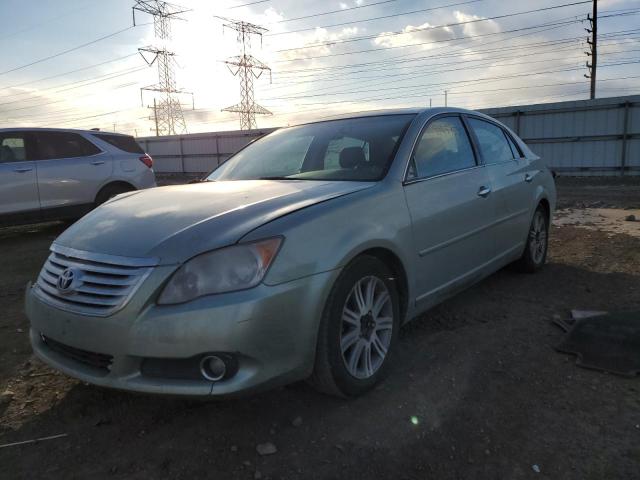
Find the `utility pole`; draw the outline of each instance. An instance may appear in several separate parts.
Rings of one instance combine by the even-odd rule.
[[[254,79],[258,78],[267,70],[271,78],[271,68],[250,54],[250,45],[251,35],[258,35],[262,40],[262,34],[268,30],[257,25],[242,21],[235,21],[219,17],[227,22],[222,26],[237,31],[237,40],[241,45],[241,55],[232,57],[225,61],[231,73],[240,78],[240,103],[222,109],[222,111],[240,113],[240,130],[248,130],[257,128],[255,114],[270,115],[270,111],[255,103],[254,94]]]
[[[153,100],[154,101],[153,110],[153,117],[155,128],[156,136],[159,136],[158,117],[158,114],[157,101],[155,97]]]
[[[583,76],[590,79],[590,99],[595,99],[596,95],[596,84],[597,62],[597,0],[593,0],[593,8],[591,16],[587,15],[587,19],[589,20],[591,28],[584,28],[591,35],[591,39],[587,38],[587,42],[589,46],[590,50],[584,53],[591,58],[591,63],[588,61],[585,63],[590,73]]]
[[[179,94],[191,94],[193,103],[193,94],[177,88],[174,70],[175,53],[167,50],[167,45],[171,39],[171,29],[170,20],[175,19],[182,19],[178,15],[187,11],[181,7],[161,0],[136,0],[133,10],[133,24],[136,24],[135,11],[150,14],[153,18],[155,38],[160,45],[141,48],[137,49],[145,62],[150,66],[156,63],[158,68],[158,84],[141,88],[141,101],[144,106],[143,95],[144,91],[158,92],[159,102],[154,94],[154,115],[156,136],[180,134],[187,132],[182,106],[178,97]]]
[[[448,105],[448,91],[446,90],[444,90],[445,106],[446,108]]]

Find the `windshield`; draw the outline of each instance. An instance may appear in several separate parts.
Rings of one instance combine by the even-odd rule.
[[[268,179],[315,180],[345,180],[368,181],[379,180],[385,175],[405,131],[415,115],[403,114],[345,119],[322,122],[277,130],[246,147],[217,169],[209,176],[207,180],[245,180]]]

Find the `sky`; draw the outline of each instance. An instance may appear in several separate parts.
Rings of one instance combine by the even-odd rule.
[[[322,2],[306,0],[184,0],[179,3],[186,11],[171,23],[172,40],[164,46],[174,52],[176,85],[186,93],[179,95],[189,133],[239,129],[238,114],[220,111],[240,101],[240,83],[223,61],[241,52],[235,31],[224,27],[226,19],[247,21],[267,29],[262,36],[252,36],[250,53],[271,68],[255,80],[255,101],[273,114],[256,116],[258,127],[267,128],[294,124],[342,113],[398,107],[443,106],[446,98],[448,105],[473,109],[589,98],[589,80],[585,78],[587,16],[592,4],[572,0],[326,0]],[[152,109],[154,93],[139,89],[158,83],[157,65],[148,66],[137,49],[160,44],[154,36],[151,16],[136,12],[136,27],[132,22],[132,0],[1,0],[0,17],[5,19],[0,35],[0,127],[35,126],[39,127],[96,128],[142,136],[153,135]],[[640,94],[640,0],[599,0],[597,97]]]

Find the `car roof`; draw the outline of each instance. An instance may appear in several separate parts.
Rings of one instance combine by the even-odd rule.
[[[120,136],[126,137],[130,137],[131,135],[113,132],[97,130],[76,129],[58,128],[27,127],[18,127],[14,128],[0,128],[0,132],[15,131],[23,131],[48,132],[46,131],[61,132],[82,133],[89,134],[104,134]]]
[[[315,120],[298,124],[299,125],[304,125],[308,124],[335,120],[365,117],[410,114],[417,115],[425,113],[429,113],[433,115],[443,113],[464,113],[471,114],[487,118],[491,118],[480,112],[471,110],[453,107],[435,107],[431,108],[427,107],[422,107],[420,108],[407,108],[383,109],[355,112],[328,116],[319,118]]]

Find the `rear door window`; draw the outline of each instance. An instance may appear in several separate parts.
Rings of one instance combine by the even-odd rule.
[[[121,135],[99,134],[91,134],[95,137],[110,144],[123,151],[129,153],[142,154],[146,153],[144,151],[135,140],[133,137],[129,136]]]
[[[460,118],[452,116],[437,119],[431,122],[423,132],[415,148],[409,173],[409,178],[424,178],[452,172],[476,166],[475,158],[466,130]]]
[[[79,134],[71,132],[38,131],[33,133],[36,145],[36,160],[44,160],[81,157],[94,155],[102,152],[99,148],[83,137]]]
[[[498,163],[513,160],[515,157],[509,144],[505,133],[501,128],[489,122],[474,118],[468,118],[469,123],[477,138],[481,155],[486,164]]]
[[[8,133],[6,134],[0,134],[0,163],[18,162],[27,160],[25,137],[19,133]]]

